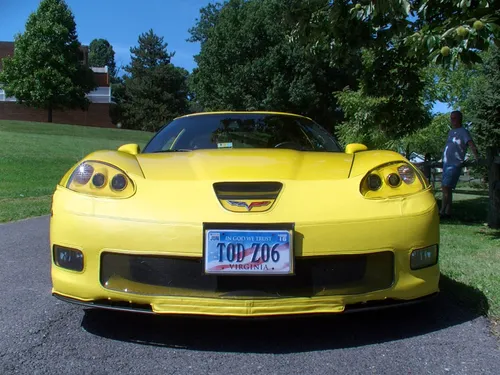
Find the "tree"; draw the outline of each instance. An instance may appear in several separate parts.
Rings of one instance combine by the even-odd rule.
[[[369,26],[371,32],[371,41],[395,37],[401,38],[409,48],[407,54],[425,54],[428,60],[445,66],[454,65],[460,61],[467,65],[481,61],[477,52],[486,50],[494,43],[499,43],[500,30],[499,11],[500,4],[498,0],[442,0],[438,1],[430,0],[388,0],[384,1],[366,0],[345,1],[350,7],[351,16],[359,21],[359,25]],[[316,19],[330,18],[329,24],[333,26],[335,21],[332,10],[335,3],[330,0],[287,0],[292,3],[299,1],[307,5],[314,4],[316,11]],[[298,30],[310,29],[317,26],[315,20],[291,18]]]
[[[423,77],[426,82],[426,98],[431,102],[439,101],[447,104],[454,109],[465,109],[467,99],[473,87],[481,76],[480,73],[481,64],[474,64],[471,68],[464,65],[459,65],[453,69],[447,68],[434,64],[423,68],[424,76]],[[482,52],[481,56],[485,55]]]
[[[455,66],[460,62],[468,66],[481,61],[479,52],[486,51],[493,45],[499,43],[500,26],[498,17],[500,13],[498,0],[443,0],[439,2],[426,0],[411,2],[404,0],[392,0],[394,6],[400,5],[400,9],[404,9],[403,14],[407,17],[413,16],[414,21],[410,22],[409,27],[414,33],[405,37],[405,41],[415,51],[422,51],[428,54],[429,60],[444,66]],[[378,12],[385,11],[381,7]]]
[[[52,113],[53,109],[78,108],[85,109],[89,103],[86,95],[96,87],[93,77],[93,71],[81,64],[82,54],[77,36],[76,25],[72,14],[66,3],[62,0],[42,0],[36,12],[32,13],[27,20],[25,32],[15,36],[15,51],[13,57],[8,57],[3,60],[3,70],[0,74],[0,80],[3,84],[3,88],[8,96],[15,96],[18,102],[31,107],[42,108],[48,110],[48,122],[52,122]]]
[[[494,46],[487,51],[479,52],[479,56],[485,62],[481,64],[475,64],[470,67],[461,64],[453,69],[433,65],[426,68],[429,96],[433,100],[437,100],[449,104],[452,109],[462,110],[464,117],[464,122],[471,122],[470,130],[479,148],[484,152],[487,146],[500,145],[500,88],[498,84],[500,77],[499,71],[500,67],[500,53],[498,47]]]
[[[90,42],[89,48],[89,65],[95,67],[101,67],[108,66],[110,78],[114,83],[117,73],[115,59],[115,53],[111,44],[105,39],[95,39]]]
[[[196,42],[205,43],[208,39],[209,34],[211,30],[213,30],[217,23],[218,17],[222,8],[222,3],[217,3],[213,4],[211,3],[206,6],[200,9],[201,18],[196,20],[197,22],[196,26],[189,29],[191,36],[188,41],[192,42]]]
[[[428,125],[430,120],[429,109],[432,102],[440,99],[454,104],[463,103],[469,88],[463,91],[446,91],[459,82],[471,82],[482,54],[499,41],[499,0],[443,0],[439,1],[421,0],[414,1],[400,0],[374,1],[357,0],[342,3],[349,5],[350,19],[358,22],[343,29],[345,34],[349,35],[367,27],[370,31],[358,44],[371,59],[364,62],[364,72],[359,79],[359,89],[350,88],[336,94],[347,119],[338,128],[339,137],[345,141],[363,141],[374,147],[401,147],[402,138]],[[337,46],[338,35],[330,33],[331,28],[338,27],[339,21],[335,8],[336,3],[329,0],[287,0],[290,7],[287,22],[293,29],[292,33],[314,54],[318,44]],[[429,65],[441,70],[425,70]],[[303,11],[295,11],[299,2]],[[452,79],[458,81],[446,86]]]
[[[389,148],[398,151],[399,140],[409,134],[428,125],[431,120],[430,109],[430,104],[424,102],[424,95],[425,83],[422,79],[421,62],[419,58],[407,56],[405,46],[394,43],[391,49],[380,47],[364,48],[363,70],[359,78],[359,87],[357,91],[347,89],[337,93],[340,105],[345,114],[346,120],[339,126],[337,132],[339,139],[345,143],[358,142],[366,144],[369,148]]]
[[[285,20],[289,8],[287,3],[279,0],[230,0],[221,5],[212,5],[202,9],[200,18],[190,31],[192,36],[191,40],[200,42],[201,48],[199,55],[195,56],[199,68],[192,73],[191,88],[199,102],[206,110],[276,110],[293,112],[310,116],[331,129],[341,120],[343,116],[333,92],[340,90],[346,86],[356,87],[355,76],[361,66],[360,54],[355,48],[358,35],[352,36],[343,34],[334,53],[325,45],[319,42],[313,54],[297,40],[290,27],[286,25]],[[348,23],[348,8],[341,2],[335,8],[340,20],[343,13]],[[339,28],[330,32],[334,33],[340,32]]]
[[[425,68],[433,61],[447,67],[459,61],[469,65],[479,61],[475,50],[488,49],[488,39],[495,40],[497,21],[490,16],[497,14],[496,2],[491,2],[493,9],[487,9],[484,1],[466,2],[455,0],[443,0],[438,4],[425,0],[407,2],[403,0],[376,1],[287,0],[230,0],[203,8],[196,26],[190,30],[193,40],[201,43],[201,52],[196,58],[199,69],[193,73],[191,85],[198,101],[205,109],[262,109],[291,111],[311,116],[332,129],[336,128],[342,141],[363,141],[372,147],[390,147],[399,149],[404,138],[429,125],[432,117],[430,111],[432,103],[444,90],[432,92],[426,85],[431,78]],[[445,56],[447,50],[443,46],[450,48],[450,57]]]
[[[489,54],[485,55],[484,64],[479,70],[476,81],[465,103],[467,117],[471,122],[471,131],[484,157],[486,148],[491,146],[500,147],[500,48],[493,48]]]
[[[333,2],[325,0],[288,0],[289,8],[286,21],[296,42],[304,46],[306,51],[312,54],[317,50],[319,45],[329,54],[328,59],[333,62],[338,58],[339,50],[342,54],[361,55],[362,67],[355,72],[356,83],[334,93],[345,118],[343,122],[336,127],[338,136],[343,143],[362,142],[373,148],[397,148],[399,139],[428,124],[431,118],[429,111],[431,106],[426,101],[422,67],[426,65],[424,53],[412,53],[404,38],[407,21],[402,17],[392,17],[390,25],[377,29],[374,25],[382,25],[386,20],[376,19],[370,21],[356,17],[353,13],[355,9],[361,9],[361,4],[356,5],[350,2]]]
[[[429,125],[413,133],[402,139],[401,144],[408,149],[423,155],[429,154],[433,160],[440,160],[442,156],[448,132],[450,128],[450,118],[449,114],[441,114],[434,117]]]
[[[164,38],[156,35],[151,29],[147,32],[140,35],[138,39],[138,46],[131,48],[131,63],[123,69],[127,72],[123,78],[123,89],[120,93],[119,108],[119,113],[123,117],[124,127],[151,131],[155,131],[164,124],[178,116],[185,114],[188,110],[188,90],[187,85],[188,73],[185,69],[175,66],[170,62],[174,54],[167,51],[168,44],[163,42]]]

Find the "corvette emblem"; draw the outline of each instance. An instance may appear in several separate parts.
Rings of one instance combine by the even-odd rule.
[[[240,201],[235,201],[229,200],[228,203],[233,206],[242,207],[247,209],[247,211],[251,211],[253,208],[258,207],[266,207],[268,206],[273,202],[269,201],[255,201],[248,204],[246,202]]]

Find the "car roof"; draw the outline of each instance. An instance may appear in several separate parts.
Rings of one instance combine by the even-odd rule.
[[[306,116],[296,114],[292,113],[283,112],[269,111],[216,111],[212,112],[199,112],[185,115],[177,117],[176,119],[179,118],[207,115],[230,114],[264,114],[277,115],[294,116],[296,117],[308,119],[312,121],[312,119]]]

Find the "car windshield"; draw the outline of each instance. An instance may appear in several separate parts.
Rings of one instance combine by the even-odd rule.
[[[144,148],[143,153],[178,151],[188,151],[202,149],[250,148],[284,148],[305,151],[341,152],[341,148],[335,138],[322,127],[313,121],[302,117],[290,115],[249,113],[225,113],[223,114],[206,114],[183,117],[173,121],[158,132]]]

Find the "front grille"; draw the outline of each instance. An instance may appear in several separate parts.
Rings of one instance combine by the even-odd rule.
[[[394,277],[394,257],[391,251],[359,255],[339,255],[320,257],[296,257],[295,276],[262,276],[204,275],[202,259],[177,258],[162,256],[143,256],[104,252],[101,257],[100,283],[107,289],[143,295],[227,298],[250,297],[256,298],[301,297],[355,294],[365,293],[388,288],[392,285]]]

